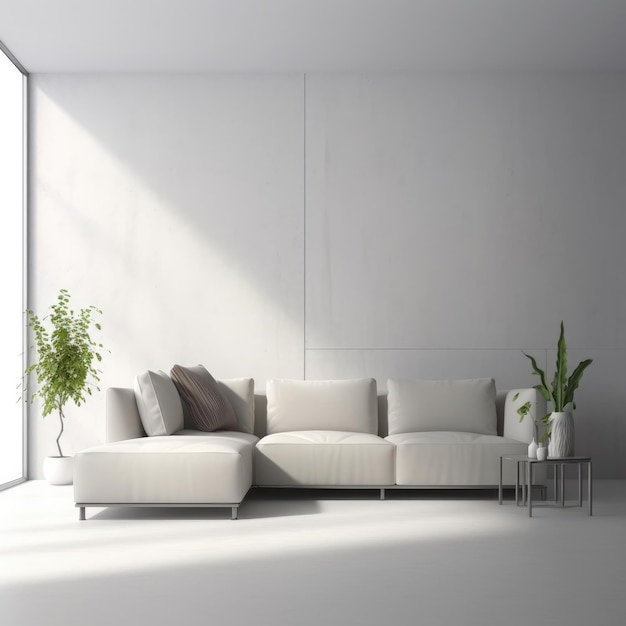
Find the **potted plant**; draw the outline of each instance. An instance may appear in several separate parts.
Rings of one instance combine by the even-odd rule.
[[[101,326],[92,319],[103,312],[93,306],[81,309],[77,314],[69,307],[70,295],[67,290],[61,288],[55,304],[51,305],[49,314],[41,318],[31,310],[27,310],[28,326],[32,329],[38,360],[25,370],[25,379],[33,372],[37,380],[37,390],[30,395],[30,403],[37,397],[41,399],[43,417],[57,411],[60,422],[60,430],[56,441],[58,456],[48,457],[44,463],[44,475],[50,484],[71,484],[73,477],[73,457],[64,456],[60,441],[64,428],[64,407],[71,399],[77,407],[84,403],[87,396],[92,394],[92,386],[98,391],[99,372],[94,366],[102,360],[103,345],[91,339],[92,326],[100,332]],[[25,383],[23,391],[28,392]]]
[[[574,425],[572,412],[575,408],[574,393],[579,386],[584,371],[592,362],[592,358],[581,361],[568,378],[567,349],[564,334],[564,324],[561,320],[560,333],[557,348],[556,370],[551,384],[548,384],[545,372],[538,366],[536,361],[530,354],[522,353],[532,362],[533,374],[539,376],[540,384],[534,386],[552,406],[553,411],[539,420],[546,425],[546,429],[541,439],[543,441],[549,439],[548,456],[553,457],[565,457],[574,455]],[[521,421],[530,409],[528,402],[517,410]]]

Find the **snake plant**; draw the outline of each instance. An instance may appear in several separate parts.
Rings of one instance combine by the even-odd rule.
[[[560,335],[557,347],[557,353],[556,370],[551,385],[548,385],[545,373],[537,364],[536,360],[530,355],[523,353],[531,362],[534,375],[539,375],[541,383],[534,386],[553,407],[554,412],[569,411],[575,409],[574,398],[574,392],[578,387],[584,370],[592,363],[592,359],[587,359],[579,363],[569,378],[567,376],[568,365],[567,360],[567,349],[564,334],[564,324],[561,320]]]
[[[530,354],[522,353],[532,362],[533,374],[539,376],[541,382],[533,387],[552,405],[554,412],[564,412],[575,409],[574,392],[579,386],[584,370],[592,363],[592,358],[581,361],[568,378],[567,373],[568,368],[567,355],[567,350],[564,333],[564,324],[561,320],[560,335],[557,346],[557,356],[555,373],[551,385],[548,384],[546,374],[537,364],[536,360]],[[540,419],[547,427],[541,441],[548,438],[550,434],[550,413]],[[528,402],[517,410],[521,422],[530,411],[530,403]]]

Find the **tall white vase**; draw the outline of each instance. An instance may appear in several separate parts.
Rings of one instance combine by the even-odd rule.
[[[573,416],[571,412],[553,412],[550,416],[551,434],[548,449],[548,456],[554,458],[568,457],[574,455],[574,446],[575,436]]]

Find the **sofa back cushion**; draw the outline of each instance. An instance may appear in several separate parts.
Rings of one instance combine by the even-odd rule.
[[[179,394],[173,382],[165,372],[160,371],[154,372],[148,370],[137,375],[134,382],[134,394],[143,427],[148,436],[154,436],[169,435],[184,428],[183,408]]]
[[[270,379],[267,384],[267,434],[292,431],[321,430],[360,432],[374,434],[378,433],[377,398],[376,383],[374,379],[328,380],[307,381],[284,379]]]
[[[493,378],[462,380],[422,380],[388,379],[388,430],[390,435],[411,432],[434,431],[454,431],[493,435],[497,435],[496,390]]]
[[[233,408],[237,422],[237,430],[245,433],[254,434],[255,416],[254,381],[251,377],[234,379],[217,380],[218,387],[223,395]]]

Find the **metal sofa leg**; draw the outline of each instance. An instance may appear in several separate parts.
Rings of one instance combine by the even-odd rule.
[[[86,519],[85,515],[85,511],[86,507],[82,506],[80,507],[79,508],[79,521],[83,521]]]
[[[237,520],[238,518],[238,508],[237,506],[233,506],[231,510],[232,511],[231,515],[231,519],[233,520]]]
[[[380,490],[380,500],[384,500],[385,498],[385,490],[386,489],[382,488]]]

